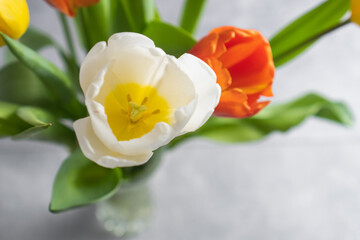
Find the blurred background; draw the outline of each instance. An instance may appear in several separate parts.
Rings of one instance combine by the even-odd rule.
[[[312,118],[286,134],[275,133],[263,141],[245,144],[223,145],[201,139],[192,140],[166,154],[161,165],[149,181],[155,205],[152,223],[144,233],[131,239],[163,240],[192,239],[224,240],[243,239],[289,239],[293,240],[322,239],[330,240],[341,239],[360,239],[360,114],[360,26],[349,24],[317,42],[309,51],[277,70],[274,82],[274,103],[293,99],[309,92],[317,92],[333,100],[345,102],[353,111],[356,121],[353,127],[347,128],[322,120]],[[116,239],[101,228],[94,217],[95,206],[87,207],[53,215],[48,210],[53,180],[60,165],[67,155],[65,149],[51,144],[1,139],[0,147],[0,239],[8,240],[75,239],[79,240]],[[197,33],[198,40],[214,27],[226,25],[256,29],[269,38],[290,21],[322,1],[315,0],[256,0],[209,0]],[[32,25],[48,33],[60,43],[65,44],[56,12],[43,1],[28,0]],[[172,23],[177,23],[182,1],[174,0],[157,0],[162,18]],[[54,51],[44,50],[42,54],[53,61],[60,63]],[[0,67],[5,49],[0,49]]]

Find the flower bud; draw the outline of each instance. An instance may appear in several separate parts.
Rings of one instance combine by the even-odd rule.
[[[26,31],[29,24],[29,12],[27,4],[25,0],[0,0],[0,32],[4,33],[10,37],[15,39],[19,39]],[[6,44],[0,36],[0,47]]]
[[[249,117],[257,113],[269,103],[269,101],[259,101],[260,97],[271,97],[273,93],[271,89],[275,70],[270,46],[268,42],[258,31],[252,30],[244,30],[229,26],[212,29],[210,33],[198,42],[189,52],[203,60],[213,69],[217,76],[217,81],[222,90],[220,102],[215,110],[214,115],[226,117],[243,118]]]

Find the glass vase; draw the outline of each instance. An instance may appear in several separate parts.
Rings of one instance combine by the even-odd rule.
[[[117,191],[114,195],[107,199],[98,203],[96,211],[96,217],[104,228],[108,231],[119,237],[124,237],[136,235],[144,231],[151,221],[153,210],[153,201],[148,181],[160,161],[162,154],[162,149],[158,149],[153,155],[151,159],[145,164],[140,166],[127,168],[122,168],[123,178],[123,182],[119,187]]]
[[[110,198],[97,204],[96,216],[105,229],[110,232],[119,237],[122,237],[135,235],[143,231],[149,224],[151,219],[153,208],[151,193],[147,181],[136,181],[138,182],[125,184],[121,185],[116,193]]]

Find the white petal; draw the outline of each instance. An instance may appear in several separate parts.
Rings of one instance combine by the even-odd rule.
[[[100,91],[104,83],[104,80],[108,70],[109,66],[110,65],[104,65],[102,69],[99,69],[97,73],[94,75],[93,80],[89,85],[86,92],[83,94],[85,95],[85,99],[88,99],[92,100],[96,98],[100,93]]]
[[[163,62],[166,60],[164,51],[154,51],[154,49],[142,48],[138,47],[134,47],[123,51],[116,57],[118,58],[112,60],[108,66],[107,71],[101,84],[101,89],[98,96],[96,98],[97,101],[103,104],[110,91],[116,88],[119,84],[136,83],[143,86],[145,85],[156,86],[160,78],[163,74],[166,64]]]
[[[83,62],[80,69],[80,84],[82,89],[85,94],[88,87],[99,70],[109,63],[112,59],[121,56],[121,52],[129,49],[130,48],[136,47],[155,48],[153,41],[145,36],[140,34],[124,32],[125,33],[118,33],[111,36],[108,41],[108,48],[105,42],[100,42],[94,45],[94,46],[89,52]]]
[[[188,75],[193,82],[198,98],[197,105],[193,114],[190,120],[183,129],[182,133],[194,131],[204,124],[212,114],[219,101],[221,93],[221,88],[216,82],[216,76],[212,69],[204,62],[200,59],[190,54],[183,54],[179,59],[182,68]]]
[[[146,162],[150,159],[152,155],[151,151],[145,154],[128,156],[123,154],[112,151],[107,148],[103,144],[97,137],[94,133],[91,125],[91,121],[89,117],[81,119],[74,122],[74,129],[81,149],[85,156],[91,160],[104,167],[110,168],[134,166],[142,164]]]
[[[105,112],[104,106],[99,103],[95,101],[90,99],[86,99],[86,104],[90,117],[93,130],[95,134],[100,140],[103,144],[113,151],[120,152],[126,154],[128,154],[122,151],[124,150],[119,148],[115,150],[114,149],[116,148],[111,148],[111,145],[112,146],[118,142],[109,125],[107,121],[107,116]],[[142,151],[137,154],[143,154],[146,151]]]
[[[123,33],[118,33],[114,34],[109,38],[108,43],[109,48],[111,48],[114,52],[118,49],[127,49],[128,47],[137,46],[141,46],[145,47],[154,48],[155,46],[153,41],[149,38],[141,34],[130,32],[121,32]]]
[[[118,141],[114,135],[107,121],[107,117],[103,106],[95,101],[87,100],[86,104],[88,108],[94,133],[106,147],[112,151],[122,153],[126,155],[134,155],[145,154],[148,152],[153,151],[162,146],[170,142],[173,138],[177,136],[189,120],[196,106],[196,100],[194,100],[189,104],[176,110],[174,114],[174,124],[170,126],[166,123],[160,122],[156,124],[153,130],[139,138],[132,139],[128,141]]]
[[[101,68],[102,69],[107,63],[107,58],[106,43],[104,42],[99,42],[90,50],[83,62],[80,69],[79,80],[80,78],[80,84],[82,89],[84,93],[86,93],[88,87],[92,82],[95,76]]]
[[[178,60],[173,57],[167,56],[168,63],[164,71],[162,78],[158,81],[157,88],[159,95],[165,98],[171,108],[176,108],[181,107],[187,105],[196,97],[194,84],[189,77],[183,70],[179,64]]]
[[[122,83],[122,84],[131,82],[140,84],[141,85],[150,85],[155,86],[159,77],[157,77],[158,71],[164,68],[164,62],[166,54],[162,51],[153,51],[155,50],[143,47],[134,47],[123,50],[116,58],[113,62],[111,68],[109,68],[110,77],[117,79],[117,84]]]

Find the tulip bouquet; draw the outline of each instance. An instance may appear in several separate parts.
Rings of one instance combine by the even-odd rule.
[[[0,70],[0,137],[26,138],[54,142],[66,146],[69,150],[69,156],[60,167],[54,182],[50,210],[56,212],[101,201],[115,194],[120,185],[144,179],[155,168],[163,153],[194,137],[201,137],[221,142],[236,143],[259,140],[276,131],[286,131],[300,124],[307,118],[313,116],[348,125],[352,123],[351,113],[344,104],[331,101],[319,95],[311,94],[277,105],[270,104],[275,67],[280,67],[305,51],[321,37],[351,22],[360,23],[360,4],[358,0],[331,0],[325,1],[289,24],[268,41],[257,31],[228,26],[215,28],[197,42],[193,36],[207,0],[185,0],[179,25],[171,25],[163,19],[153,0],[46,0],[49,5],[57,9],[67,44],[66,50],[44,32],[29,26],[29,14],[25,0],[0,0],[0,45],[6,45],[5,63]],[[45,47],[53,47],[63,61],[63,70],[36,52]],[[70,23],[74,25],[78,36],[72,36]],[[84,59],[77,57],[80,51],[87,53]],[[74,49],[78,38],[82,49]],[[352,18],[346,19],[350,12]]]

